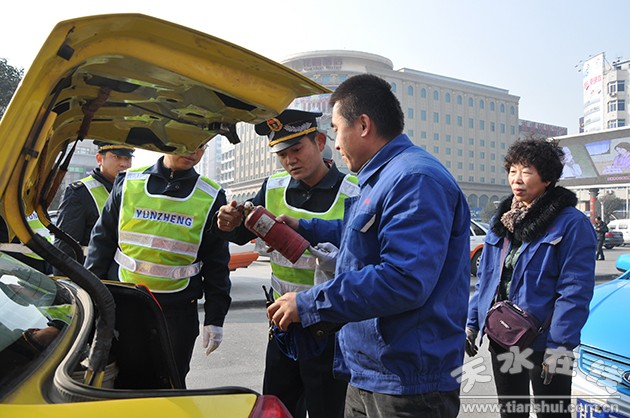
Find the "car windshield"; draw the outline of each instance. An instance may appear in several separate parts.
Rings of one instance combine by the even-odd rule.
[[[5,254],[0,253],[0,368],[1,372],[0,385],[3,385],[30,365],[57,337],[64,328],[69,324],[73,314],[72,300],[69,293],[59,286],[48,276]]]

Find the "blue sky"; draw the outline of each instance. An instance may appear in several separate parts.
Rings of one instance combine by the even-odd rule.
[[[568,127],[570,133],[577,133],[577,123],[582,111],[582,99],[580,62],[604,51],[609,62],[619,58],[630,58],[627,24],[630,8],[629,1],[535,0],[389,0],[385,0],[249,1],[188,0],[183,2],[138,0],[95,2],[64,0],[59,2],[43,2],[13,1],[2,6],[3,19],[0,28],[0,57],[7,59],[11,65],[27,68],[50,31],[58,21],[80,16],[107,13],[144,13],[194,28],[240,45],[275,60],[300,52],[327,49],[353,50],[378,54],[390,59],[396,69],[404,67],[502,88],[520,97],[520,118]]]

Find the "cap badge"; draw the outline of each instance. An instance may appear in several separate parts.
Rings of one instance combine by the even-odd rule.
[[[292,132],[294,133],[298,132],[302,132],[306,130],[312,126],[312,122],[306,122],[300,125],[287,125],[283,128],[288,132]]]
[[[283,127],[283,125],[281,121],[279,119],[275,118],[270,118],[272,119],[267,120],[267,124],[271,131],[277,132],[280,131]]]

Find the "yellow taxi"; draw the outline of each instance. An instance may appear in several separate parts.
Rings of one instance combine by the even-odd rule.
[[[62,234],[49,219],[46,209],[56,193],[78,141],[86,139],[114,142],[159,152],[190,153],[220,134],[237,144],[237,122],[255,124],[279,114],[297,97],[328,93],[324,87],[275,62],[224,40],[169,22],[136,13],[83,17],[59,23],[51,32],[15,94],[0,124],[0,214],[13,236],[66,275],[62,277],[49,277],[0,252],[0,416],[5,417],[191,417],[289,417],[280,401],[243,387],[222,387],[188,391],[176,372],[163,318],[150,292],[141,287],[100,280],[29,227],[27,216],[35,212],[44,226],[57,235]]]

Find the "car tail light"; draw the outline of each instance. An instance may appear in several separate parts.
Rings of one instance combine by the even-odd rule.
[[[291,415],[282,402],[275,395],[263,395],[258,397],[251,413],[248,417],[252,418],[291,418]]]
[[[610,237],[614,237],[614,234],[611,232],[607,232],[605,235],[605,236]]]

